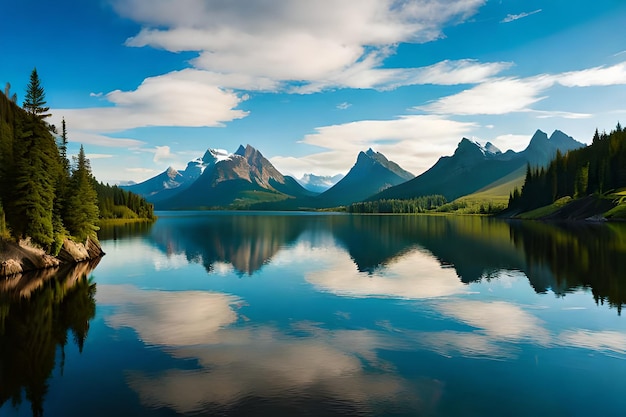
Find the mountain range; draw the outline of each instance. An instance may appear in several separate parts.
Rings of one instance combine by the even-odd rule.
[[[343,178],[344,178],[344,174],[337,174],[333,176],[319,176],[312,173],[307,173],[297,180],[304,188],[310,191],[317,193],[322,193],[332,187]]]
[[[531,139],[527,148],[520,152],[509,150],[503,153],[499,149],[489,142],[483,146],[477,142],[466,138],[461,140],[452,156],[443,156],[429,169],[422,174],[411,180],[371,196],[367,199],[372,201],[382,199],[403,199],[426,195],[440,194],[450,201],[462,196],[467,195],[489,186],[507,177],[523,176],[526,165],[537,166],[545,166],[552,160],[558,151],[562,153],[586,146],[557,129],[549,138],[542,130],[537,130]]]
[[[563,153],[586,145],[557,130],[549,137],[538,129],[531,139],[527,148],[521,152],[508,151],[503,153],[489,142],[484,146],[473,140],[463,138],[452,156],[443,156],[427,171],[416,177],[380,153],[369,149],[358,154],[355,164],[344,177],[320,177],[313,174],[306,175],[299,181],[282,174],[255,147],[241,145],[233,155],[223,150],[209,149],[202,157],[189,162],[184,170],[180,171],[170,167],[160,174],[141,183],[121,187],[143,196],[159,210],[221,208],[282,209],[314,209],[338,207],[360,201],[396,198],[402,199],[435,194],[444,195],[449,201],[474,192],[509,177],[522,176],[527,164],[534,166],[545,165],[555,156],[557,150]]]

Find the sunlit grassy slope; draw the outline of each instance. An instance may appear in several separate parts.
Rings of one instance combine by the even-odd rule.
[[[463,207],[462,212],[479,212],[481,206],[484,207],[492,206],[495,210],[504,208],[508,205],[509,195],[515,188],[521,189],[525,178],[525,167],[520,167],[519,169],[484,187],[476,192],[459,198],[455,201],[458,207]]]

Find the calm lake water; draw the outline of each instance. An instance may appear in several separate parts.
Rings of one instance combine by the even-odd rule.
[[[0,416],[140,416],[211,415],[326,416],[624,416],[626,412],[626,322],[620,311],[626,299],[626,224],[559,225],[534,222],[512,223],[476,217],[397,216],[356,216],[332,214],[162,213],[154,225],[138,224],[102,229],[101,239],[106,255],[99,263],[21,282],[2,281],[0,301]]]

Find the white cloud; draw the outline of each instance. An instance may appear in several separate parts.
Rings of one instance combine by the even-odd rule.
[[[108,159],[114,157],[114,155],[110,154],[105,154],[89,153],[91,154],[86,154],[86,157],[91,160],[98,159]]]
[[[584,119],[591,118],[593,115],[586,113],[581,113],[561,111],[547,111],[531,110],[532,113],[536,114],[538,119],[551,118],[578,119]]]
[[[173,155],[169,146],[156,146],[153,161],[156,163],[160,163],[164,161],[169,161],[178,159],[177,158],[177,156]]]
[[[67,120],[71,120],[71,128],[82,131],[113,132],[148,126],[188,126],[192,127],[213,126],[222,126],[224,122],[245,117],[247,112],[235,109],[243,99],[235,93],[218,88],[211,83],[212,75],[201,71],[188,69],[145,79],[135,91],[124,91],[116,90],[106,94],[106,99],[114,106],[76,109],[57,109],[53,112],[64,116]]]
[[[411,81],[411,71],[378,69],[383,59],[394,51],[396,45],[403,42],[417,43],[431,41],[443,36],[442,29],[447,25],[462,22],[476,13],[486,0],[342,0],[321,0],[313,2],[306,0],[273,1],[253,0],[223,2],[219,0],[187,0],[184,13],[176,0],[132,0],[115,2],[116,9],[121,15],[142,23],[143,27],[137,35],[128,39],[126,44],[135,47],[150,46],[176,52],[195,51],[200,54],[192,63],[197,68],[220,74],[244,74],[252,79],[312,83],[309,91],[331,86],[346,86],[364,88],[379,88]]]
[[[345,110],[351,107],[353,105],[350,103],[346,102],[342,102],[335,107],[340,110]]]
[[[626,84],[626,61],[609,67],[602,66],[583,70],[566,72],[558,74],[543,74],[532,77],[522,78],[504,78],[490,79],[478,85],[456,94],[444,97],[425,105],[416,107],[415,109],[437,114],[476,115],[500,115],[515,112],[531,111],[538,114],[538,118],[559,117],[571,119],[590,118],[591,114],[561,111],[539,111],[531,109],[530,106],[546,98],[548,89],[558,84],[567,87],[593,87]]]
[[[412,69],[408,70],[412,79],[406,84],[425,84],[446,85],[473,84],[483,82],[511,67],[514,64],[507,62],[499,62],[481,63],[475,60],[466,59],[457,61],[446,60],[427,67]]]
[[[508,134],[504,135],[500,135],[489,141],[496,146],[504,152],[510,149],[517,152],[524,150],[528,146],[531,137],[529,135]]]
[[[293,88],[289,91],[297,93],[309,93],[321,91],[325,89],[342,87],[364,89],[371,88],[381,90],[390,90],[402,86],[431,84],[442,85],[473,84],[485,81],[506,69],[510,68],[513,64],[506,62],[497,62],[481,63],[475,60],[466,59],[462,60],[447,60],[425,67],[399,69],[395,68],[376,68],[381,66],[386,55],[373,53],[350,68],[328,75],[324,80],[314,81],[304,85]]]
[[[529,16],[542,12],[542,9],[537,9],[537,10],[530,12],[523,12],[519,14],[509,14],[500,22],[503,23],[509,23]]]
[[[316,128],[316,133],[305,136],[301,142],[327,150],[299,158],[283,156],[272,157],[271,162],[282,172],[288,172],[298,177],[308,172],[314,172],[319,175],[333,175],[339,172],[344,173],[353,165],[357,154],[370,148],[383,153],[386,157],[416,175],[431,167],[440,156],[450,152],[460,140],[461,137],[478,126],[474,123],[454,121],[433,115],[409,115],[390,120],[365,120]]]
[[[481,114],[492,115],[500,115],[518,111],[524,111],[531,105],[545,98],[542,94],[555,83],[551,76],[538,76],[531,78],[501,78],[488,81],[454,95],[444,97],[427,105],[416,107],[416,109],[438,114],[477,115]]]
[[[576,71],[566,72],[556,76],[557,83],[567,87],[583,87],[598,86],[621,85],[626,84],[626,62],[624,62],[608,67],[602,66]]]
[[[135,139],[125,138],[115,138],[92,132],[88,132],[79,130],[75,130],[70,126],[68,124],[69,138],[69,143],[80,143],[86,145],[91,145],[115,148],[138,148],[146,143]]]

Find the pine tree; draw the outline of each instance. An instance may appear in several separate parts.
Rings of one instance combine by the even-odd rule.
[[[41,85],[39,77],[36,68],[34,68],[31,73],[29,83],[27,87],[26,95],[23,104],[23,108],[30,114],[40,120],[42,120],[50,116],[49,112],[49,107],[45,107],[46,103],[44,89]]]
[[[64,118],[62,118],[62,127],[60,139],[60,143],[58,144],[59,152],[64,170],[69,177],[70,171],[70,164],[69,160],[67,156],[67,149],[68,139],[67,132],[66,123]]]
[[[66,203],[64,223],[71,235],[80,240],[84,240],[88,237],[92,237],[98,229],[97,224],[99,216],[98,201],[98,197],[93,185],[94,181],[91,171],[89,161],[86,157],[82,144],[78,156],[74,158],[75,166],[71,177],[69,191],[70,195],[66,199]]]

